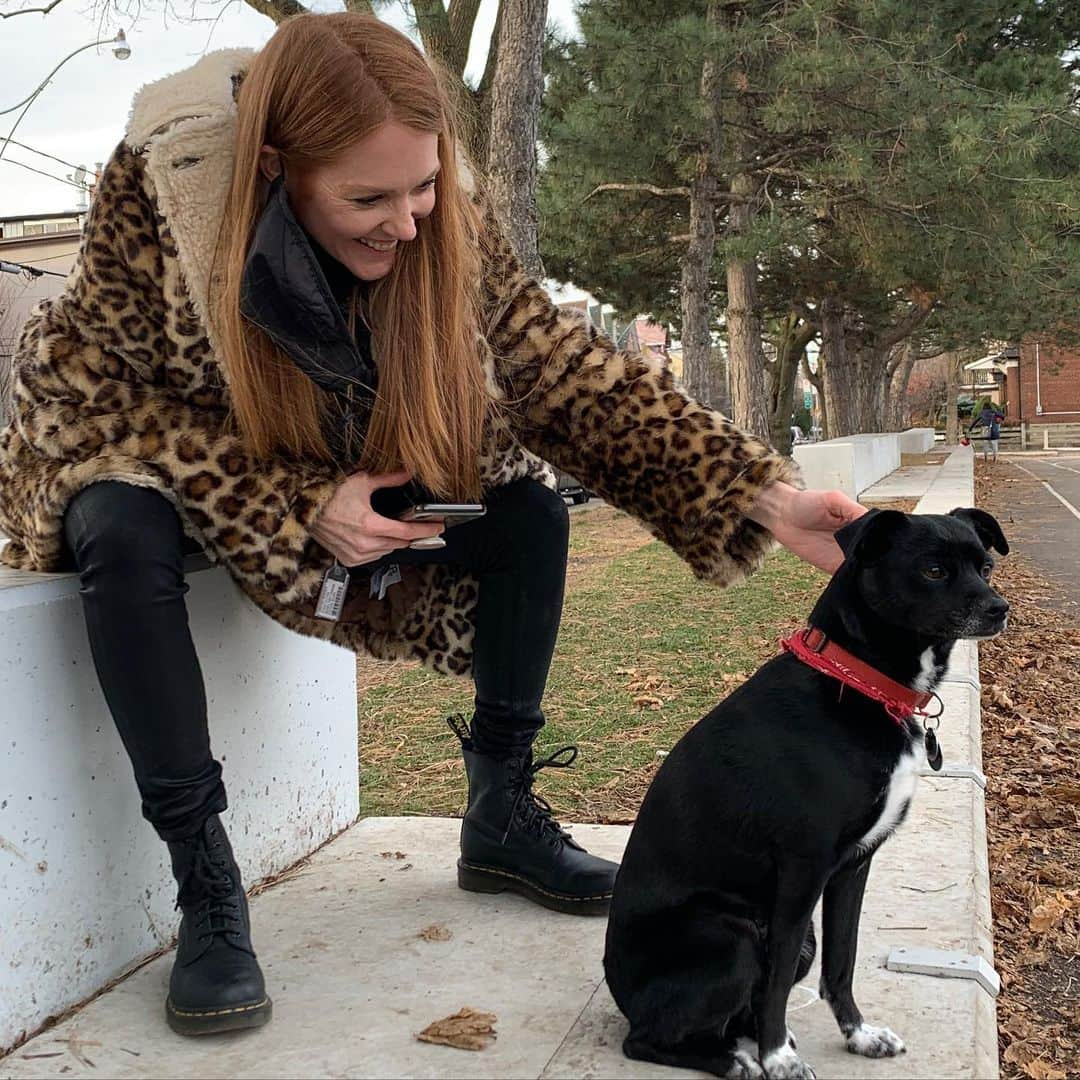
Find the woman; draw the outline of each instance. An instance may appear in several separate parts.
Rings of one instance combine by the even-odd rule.
[[[211,756],[202,678],[186,622],[182,554],[194,540],[225,565],[254,603],[287,626],[381,658],[414,657],[443,672],[473,675],[477,701],[470,725],[458,724],[469,783],[458,876],[461,887],[489,892],[512,888],[549,907],[585,913],[605,910],[616,868],[571,841],[533,790],[533,740],[543,721],[541,700],[560,618],[567,550],[567,510],[551,488],[549,460],[646,524],[706,579],[723,586],[753,570],[778,539],[821,567],[839,564],[832,532],[860,511],[840,494],[798,492],[793,465],[676,390],[670,375],[649,361],[619,353],[582,321],[559,312],[519,267],[462,170],[452,109],[436,74],[409,40],[373,18],[336,14],[299,17],[283,24],[261,53],[220,52],[138,94],[126,136],[98,184],[79,260],[65,291],[30,318],[15,359],[14,420],[0,438],[0,525],[11,539],[2,556],[9,566],[46,571],[77,567],[97,674],[132,762],[146,816],[169,846],[183,915],[166,1012],[174,1029],[194,1033],[257,1025],[271,1015],[236,864],[218,815],[227,807],[220,766]],[[411,548],[443,531],[438,525],[408,524],[375,513],[372,496],[411,480],[436,497],[485,501],[487,516],[446,530],[442,549]],[[341,611],[317,610],[328,573],[349,584]]]

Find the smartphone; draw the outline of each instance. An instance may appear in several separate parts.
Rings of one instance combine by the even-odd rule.
[[[486,507],[481,504],[457,504],[426,502],[412,505],[399,515],[399,520],[406,522],[442,522],[448,527],[476,519],[485,515]]]

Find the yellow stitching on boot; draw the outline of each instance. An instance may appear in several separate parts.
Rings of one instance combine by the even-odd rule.
[[[174,1015],[189,1017],[207,1017],[220,1016],[251,1011],[261,1008],[269,1003],[269,998],[264,998],[260,1003],[220,1010],[204,1011],[191,1011],[179,1009],[170,1002],[166,1002],[169,1009]]]
[[[555,893],[544,889],[530,880],[520,875],[492,867],[483,867],[468,863],[462,860],[462,866],[468,869],[500,876],[526,884],[535,891],[551,898],[572,902],[583,902],[601,900],[610,900],[613,894],[611,892],[592,896],[578,897]]]

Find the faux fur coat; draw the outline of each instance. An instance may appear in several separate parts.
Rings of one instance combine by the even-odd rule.
[[[441,671],[465,675],[470,669],[477,582],[452,566],[402,566],[402,581],[374,600],[362,578],[353,585],[339,623],[313,618],[315,599],[331,557],[307,532],[337,485],[333,468],[251,458],[229,426],[228,361],[215,353],[215,328],[208,313],[209,267],[231,174],[236,113],[233,93],[251,55],[246,49],[211,53],[190,69],[152,84],[137,94],[125,137],[100,179],[75,266],[62,294],[41,304],[25,326],[15,354],[11,423],[0,434],[0,527],[10,539],[0,557],[10,567],[41,571],[65,570],[61,519],[72,496],[94,481],[117,480],[158,490],[175,504],[184,524],[260,608],[291,629],[384,659],[414,657]],[[531,474],[552,484],[549,462],[570,472],[605,499],[634,516],[684,558],[698,577],[724,587],[755,569],[774,544],[769,533],[744,516],[764,485],[780,480],[799,482],[792,463],[676,389],[671,375],[652,360],[620,352],[577,315],[560,312],[534,280],[527,277],[495,229],[485,235],[483,297],[488,339],[478,355],[491,387],[522,406],[490,419],[480,465],[485,489]]]

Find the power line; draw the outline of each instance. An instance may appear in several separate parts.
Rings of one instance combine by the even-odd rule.
[[[74,169],[85,168],[85,166],[76,165],[70,162],[34,148],[28,145],[12,139],[3,140],[0,136],[0,140],[6,141],[10,144],[27,150],[38,155],[49,159],[67,167]]]
[[[8,158],[1,158],[0,163],[15,165],[75,188],[80,191],[85,190],[85,185],[77,184],[72,181],[56,176],[52,174],[25,164],[16,160]]]
[[[66,274],[25,264],[3,260],[0,260],[0,273],[20,274],[24,273],[34,277],[39,277],[45,275],[66,278]]]

